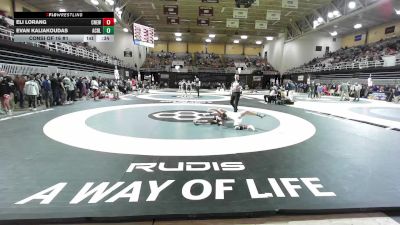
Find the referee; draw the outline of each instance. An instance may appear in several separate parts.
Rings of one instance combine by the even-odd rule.
[[[234,112],[237,112],[238,110],[238,105],[240,97],[242,91],[242,87],[239,82],[239,74],[235,74],[234,79],[236,79],[232,82],[231,87],[231,98],[230,103],[233,107],[234,108]]]
[[[195,76],[195,81],[194,79],[195,86],[198,96],[199,99],[200,90],[201,82],[197,76]]]

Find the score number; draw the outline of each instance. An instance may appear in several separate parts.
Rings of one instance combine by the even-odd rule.
[[[110,35],[110,34],[114,34],[114,26],[115,22],[114,18],[103,18],[103,34]]]
[[[115,22],[114,18],[103,18],[103,26],[114,26]]]

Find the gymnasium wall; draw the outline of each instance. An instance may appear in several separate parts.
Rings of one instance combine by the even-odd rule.
[[[18,12],[22,12],[25,10],[31,11],[32,12],[36,12],[40,11],[39,9],[25,2],[23,2],[19,0],[15,0],[15,11]],[[0,11],[5,11],[7,16],[14,16],[13,0],[0,0]]]
[[[244,46],[240,44],[227,44],[226,47],[226,54],[231,55],[240,55],[244,53]]]
[[[367,42],[369,43],[373,43],[381,40],[393,37],[398,36],[400,35],[400,22],[398,21],[396,22],[394,22],[386,24],[370,29],[368,34],[368,38]],[[393,26],[395,27],[394,33],[386,34],[385,33],[385,29]]]
[[[15,11],[18,12],[23,12],[24,10],[28,10],[32,12],[37,12],[41,11],[37,8],[31,5],[21,1],[17,0],[15,2]],[[58,11],[58,9],[54,9],[54,11]]]
[[[225,52],[225,45],[223,44],[210,43],[206,45],[207,51],[209,53],[220,54],[224,54]]]
[[[293,67],[297,67],[306,63],[317,57],[323,57],[326,51],[326,47],[329,47],[329,51],[335,51],[339,49],[341,43],[340,39],[336,38],[336,42],[330,35],[323,32],[316,32],[309,34],[295,40],[284,43],[282,43],[284,39],[282,36],[275,41],[267,43],[264,52],[268,51],[268,59],[272,65],[281,73],[293,68]],[[322,51],[316,51],[316,46],[322,46]]]
[[[266,57],[268,61],[276,70],[281,71],[282,63],[283,50],[284,46],[285,36],[284,34],[280,34],[279,36],[272,41],[268,41],[264,46],[262,53],[263,58],[265,53],[267,54],[267,57]]]
[[[378,42],[378,41],[397,36],[400,36],[400,21],[396,21],[389,23],[385,24],[372,28],[369,29],[367,33],[365,30],[353,33],[342,38],[342,42],[341,46],[344,47],[351,47],[358,46],[371,43]],[[391,27],[394,25],[395,29],[393,33],[385,34],[385,32],[386,28]],[[357,41],[355,40],[355,36],[361,34],[363,35],[361,40]]]
[[[249,45],[244,47],[244,51],[245,55],[253,56],[257,56],[261,54],[262,49],[263,48],[257,45]]]
[[[89,46],[94,46],[102,52],[107,54],[111,56],[115,56],[123,61],[127,64],[133,66],[136,64],[139,68],[142,65],[146,57],[146,47],[134,45],[133,40],[132,34],[124,32],[116,28],[114,36],[114,43],[101,43],[89,42]],[[124,57],[124,50],[129,50],[133,52],[133,57]],[[151,51],[150,47],[147,51]]]
[[[0,9],[0,11],[5,11],[7,16],[13,16],[13,11],[12,0],[1,0]]]
[[[169,52],[180,53],[186,53],[187,51],[187,43],[183,42],[169,42],[168,45],[168,50]]]
[[[162,51],[167,52],[167,51],[179,53],[184,53],[189,52],[187,53],[205,52],[219,54],[230,54],[239,55],[244,54],[254,56],[258,56],[262,51],[262,47],[257,45],[249,45],[233,44],[211,43],[195,43],[177,42],[157,41],[154,48],[149,51],[156,52],[160,52]]]
[[[206,47],[205,44],[201,43],[188,43],[188,52],[191,53],[200,52],[204,52],[206,51]]]
[[[329,51],[333,52],[341,48],[340,44],[341,42],[337,37],[335,42],[334,40],[335,39],[325,32],[314,32],[314,33],[307,35],[293,41],[285,43],[284,48],[282,62],[282,70],[286,71],[294,67],[296,67],[308,62],[315,58],[324,56],[326,52],[326,47],[329,47]],[[316,46],[322,46],[322,51],[316,51]]]
[[[154,48],[152,49],[150,49],[150,51],[155,52],[167,52],[168,50],[168,43],[166,42],[157,41],[155,44]]]

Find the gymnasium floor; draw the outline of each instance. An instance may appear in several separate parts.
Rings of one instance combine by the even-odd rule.
[[[400,106],[390,103],[365,100],[358,102],[339,102],[337,98],[325,97],[319,100],[309,100],[303,95],[297,96],[298,101],[292,106],[270,105],[263,102],[262,95],[246,94],[241,98],[239,110],[249,110],[265,114],[265,118],[245,117],[244,123],[255,125],[256,131],[239,131],[224,127],[211,125],[195,126],[191,121],[210,108],[223,108],[231,111],[226,93],[204,92],[200,98],[183,98],[175,91],[157,91],[141,96],[127,95],[118,101],[80,101],[72,105],[8,117],[0,117],[1,132],[0,139],[0,220],[5,223],[12,221],[38,222],[76,222],[140,220],[151,221],[138,224],[169,224],[158,219],[186,219],[232,217],[249,217],[269,215],[376,212],[399,209],[400,203],[399,147],[400,141]],[[306,224],[301,217],[274,217],[267,219],[239,220],[239,224],[274,224]],[[350,219],[372,219],[370,224],[395,224],[395,220],[380,213],[349,214]],[[314,224],[340,224],[347,216],[327,216],[303,217],[307,221],[323,221]],[[224,220],[208,224],[234,224],[238,221]]]

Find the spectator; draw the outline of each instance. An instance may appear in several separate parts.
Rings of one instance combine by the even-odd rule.
[[[36,99],[39,94],[39,88],[37,84],[33,75],[31,75],[28,82],[25,83],[24,91],[28,98],[29,108],[34,111],[36,111],[36,103],[37,99]],[[33,110],[32,108],[33,105]]]
[[[12,89],[9,84],[10,80],[9,77],[3,78],[1,75],[0,80],[0,93],[1,105],[5,113],[7,113],[7,115],[12,115],[12,110],[10,104]]]
[[[46,108],[52,107],[51,106],[53,101],[52,96],[52,87],[51,82],[48,75],[45,75],[43,82],[42,80],[43,100],[45,103]]]

